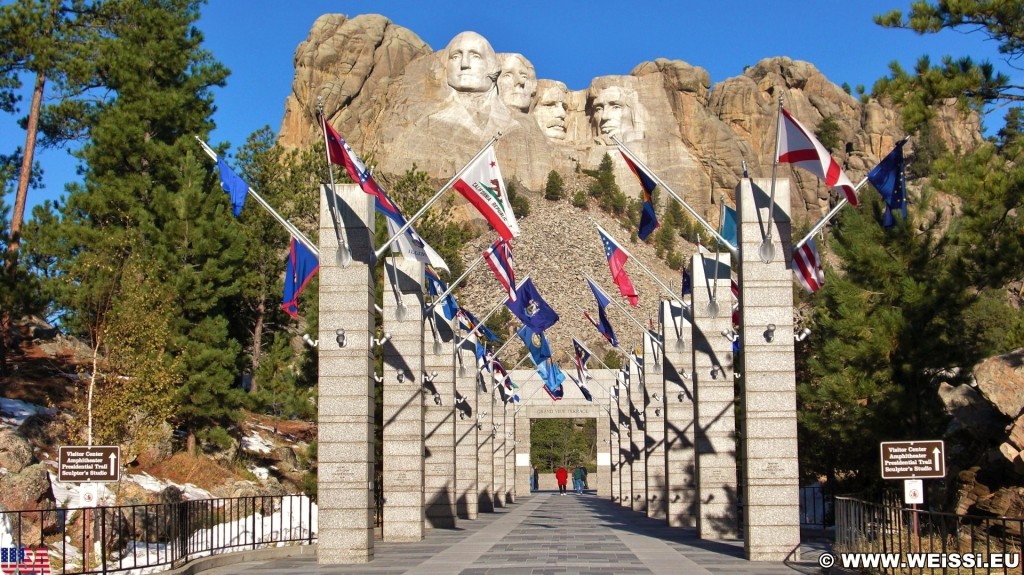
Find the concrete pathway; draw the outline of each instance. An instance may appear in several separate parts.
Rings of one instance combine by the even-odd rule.
[[[787,575],[821,573],[816,561],[823,547],[819,545],[805,545],[799,560],[789,563],[750,562],[743,559],[742,541],[704,541],[697,538],[694,530],[669,528],[662,522],[653,520],[592,494],[559,496],[556,491],[518,498],[518,502],[494,513],[482,514],[477,521],[459,521],[456,529],[431,529],[423,541],[415,543],[397,543],[375,542],[375,559],[366,565],[319,566],[313,556],[242,563],[203,571],[204,575],[379,574],[543,575],[572,574],[629,575],[636,574],[674,574]]]

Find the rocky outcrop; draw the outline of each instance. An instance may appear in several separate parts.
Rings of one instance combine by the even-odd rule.
[[[606,153],[612,154],[619,185],[637,195],[635,182],[609,136],[616,135],[688,203],[713,223],[719,218],[711,199],[731,195],[746,165],[751,176],[767,176],[771,170],[780,97],[789,111],[812,131],[826,117],[838,123],[842,145],[831,153],[856,183],[903,137],[895,108],[880,101],[861,102],[827,79],[813,64],[782,57],[769,58],[714,86],[705,69],[678,60],[660,59],[640,63],[627,75],[595,77],[585,90],[569,90],[556,79],[525,78],[520,84],[503,83],[504,77],[534,73],[527,54],[495,54],[486,40],[472,33],[460,33],[449,46],[435,50],[410,31],[379,15],[346,16],[332,13],[319,18],[295,53],[295,75],[279,137],[285,146],[306,147],[321,137],[314,116],[319,102],[327,118],[364,158],[371,157],[382,173],[401,174],[414,166],[441,182],[451,177],[492,135],[503,133],[496,149],[505,179],[518,181],[530,190],[540,191],[551,169],[565,175],[579,168],[594,169]],[[797,188],[792,200],[796,219],[817,219],[830,208],[831,192],[812,175],[782,165],[780,175],[792,177]],[[981,141],[980,119],[957,112],[951,104],[938,111],[938,131],[951,149],[967,149]],[[469,36],[484,63],[478,73],[465,66],[462,71],[480,78],[490,74],[486,90],[460,82],[455,58]],[[560,116],[552,128],[551,113]]]
[[[31,447],[27,440],[12,429],[8,428],[0,428],[0,469],[5,469],[7,473],[19,473],[33,462],[34,458]]]
[[[1021,414],[1024,404],[1024,348],[1011,353],[986,359],[971,369],[974,381],[956,386],[941,384],[940,396],[953,420],[946,435],[948,467],[956,474],[958,487],[953,504],[958,513],[982,513],[1011,517],[1024,517],[1024,418]]]

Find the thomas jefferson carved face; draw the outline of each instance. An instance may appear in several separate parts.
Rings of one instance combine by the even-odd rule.
[[[534,110],[535,118],[540,128],[548,138],[562,140],[566,138],[566,119],[567,113],[566,90],[563,86],[558,85],[549,87],[543,91]]]
[[[527,112],[533,97],[536,93],[537,83],[535,71],[532,65],[519,54],[510,54],[502,60],[501,71],[497,81],[498,90],[503,102],[507,105],[520,111]]]
[[[457,91],[464,92],[486,92],[494,86],[494,78],[499,69],[497,58],[493,49],[487,40],[475,32],[466,31],[459,34],[454,37],[446,49],[446,72],[448,84]]]

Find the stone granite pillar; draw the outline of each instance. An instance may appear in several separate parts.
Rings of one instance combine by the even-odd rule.
[[[454,334],[446,318],[435,308],[431,312],[433,329],[425,329],[424,355],[425,425],[426,434],[424,438],[426,524],[428,528],[454,528],[456,524],[456,428],[457,414],[455,400],[455,362],[451,352]]]
[[[506,450],[505,404],[501,399],[499,393],[494,388],[494,383],[489,373],[485,373],[493,412],[493,436],[492,446],[493,452],[492,459],[493,465],[492,470],[494,485],[494,502],[495,508],[502,508],[506,506],[505,456]]]
[[[622,381],[617,398],[617,412],[619,432],[618,442],[619,452],[619,504],[630,509],[632,505],[633,494],[632,485],[632,467],[633,459],[631,445],[631,433],[633,426],[630,415],[630,390],[631,382],[629,366],[624,366],[621,372]]]
[[[635,511],[646,514],[647,509],[646,486],[646,427],[643,414],[644,406],[646,373],[630,361],[629,366],[631,372],[628,410],[630,422],[630,431],[631,475],[632,479],[630,507]],[[641,366],[649,365],[646,357],[638,357]]]
[[[606,422],[608,427],[609,478],[610,482],[609,493],[611,501],[618,503],[621,499],[621,452],[619,444],[622,428],[620,424],[620,417],[618,403],[620,394],[624,393],[622,381],[623,377],[621,370],[609,370],[614,379],[611,385],[608,401],[608,416]]]
[[[519,405],[514,413],[516,441],[515,450],[515,479],[514,483],[517,494],[521,496],[531,494],[530,483],[532,475],[531,454],[531,437],[532,421],[527,415],[525,406]]]
[[[423,298],[424,269],[421,262],[400,257],[385,260],[385,284],[383,297],[384,331],[392,336],[383,345],[383,473],[384,491],[383,540],[390,542],[420,541],[423,537],[425,518],[424,491],[424,407],[422,382],[424,337]],[[396,267],[398,287],[403,305],[399,307],[389,282],[395,281]]]
[[[516,452],[518,439],[516,435],[516,426],[517,424],[514,412],[515,407],[514,404],[508,404],[505,412],[506,432],[505,469],[506,491],[506,503],[510,504],[515,502],[517,485],[516,466]]]
[[[732,303],[730,255],[726,252],[718,254],[694,254],[692,261],[693,364],[694,400],[696,416],[697,492],[698,509],[697,526],[700,537],[708,539],[734,538],[738,536],[736,436],[732,341],[728,335],[732,328]]]
[[[374,555],[374,519],[375,511],[373,481],[374,453],[374,410],[373,350],[370,341],[374,326],[375,279],[372,261],[375,211],[372,198],[355,185],[337,186],[343,222],[354,261],[342,268],[336,261],[338,245],[331,218],[334,196],[325,185],[320,191],[319,270],[318,428],[319,460],[318,488],[319,518],[317,561],[322,564],[349,564],[370,562]]]
[[[665,394],[665,372],[663,362],[662,344],[645,332],[644,341],[644,357],[648,372],[645,377],[645,385],[643,391],[644,406],[645,448],[647,516],[662,520],[667,520],[667,505],[668,493],[666,479],[664,400]]]
[[[614,393],[615,380],[614,371],[605,369],[590,369],[590,373],[593,379],[589,386],[595,402],[599,407],[597,413],[596,426],[597,434],[596,439],[597,459],[596,463],[597,467],[596,472],[588,475],[587,482],[589,489],[596,490],[596,494],[601,497],[612,497],[612,456],[614,452],[610,443],[612,436],[610,432],[614,421],[611,417],[612,412],[609,408],[610,395]]]
[[[482,391],[478,378],[474,375],[474,382],[478,399],[480,428],[477,436],[478,442],[477,487],[479,512],[493,513],[495,509],[494,455],[494,414],[496,404],[493,400],[493,394]],[[468,371],[476,373],[474,356],[471,351],[467,358],[467,363],[475,366]]]
[[[692,327],[689,317],[690,312],[677,302],[662,302],[661,313],[665,336],[665,423],[666,470],[668,489],[668,525],[674,527],[695,527],[697,510],[695,453],[694,448],[694,395],[693,386]]]
[[[742,179],[737,190],[741,266],[740,273],[741,327],[743,390],[742,451],[745,555],[751,561],[785,561],[800,550],[798,465],[793,318],[793,281],[791,250],[790,188],[788,179],[777,179],[775,191],[773,247],[775,256],[765,264],[759,254],[767,224],[771,181]]]
[[[466,363],[465,376],[458,375],[463,371],[459,369],[455,353],[455,346],[447,347],[447,352],[452,355],[454,368],[456,408],[455,431],[456,450],[455,473],[456,507],[458,518],[471,520],[477,518],[479,501],[478,476],[478,461],[479,457],[478,426],[479,407],[476,381],[473,375],[475,366],[473,342],[461,342],[457,337],[456,341],[462,345],[462,361]]]

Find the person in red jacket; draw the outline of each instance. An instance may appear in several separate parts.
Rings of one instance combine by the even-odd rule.
[[[559,466],[555,473],[556,479],[558,484],[560,495],[564,496],[566,493],[566,488],[568,476],[568,472],[563,466]]]

